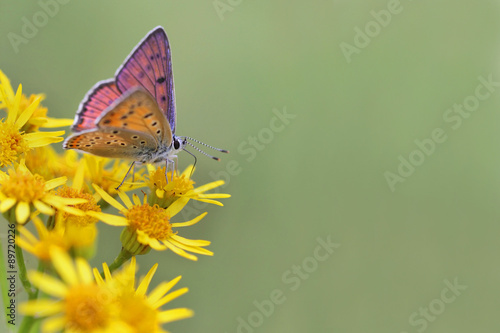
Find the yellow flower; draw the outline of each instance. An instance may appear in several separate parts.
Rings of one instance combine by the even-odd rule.
[[[41,219],[33,215],[32,219],[39,236],[38,240],[28,229],[23,226],[19,226],[18,229],[20,236],[16,238],[16,243],[22,248],[31,253],[41,260],[48,261],[50,260],[50,252],[53,247],[61,248],[59,249],[67,251],[72,247],[68,240],[64,235],[64,227],[60,224],[56,224],[54,228],[50,231],[46,228]]]
[[[30,95],[29,99],[25,95],[21,95],[20,101],[16,101],[15,95],[9,80],[5,74],[0,69],[0,109],[6,108],[11,112],[19,114],[19,110],[23,110],[36,103],[36,106],[32,114],[20,130],[23,132],[30,133],[38,131],[39,127],[49,128],[69,126],[74,121],[71,119],[58,119],[47,117],[47,108],[38,104],[46,97],[42,94]]]
[[[74,262],[65,251],[53,247],[49,252],[54,267],[61,279],[54,278],[36,271],[29,271],[30,281],[43,292],[55,299],[41,299],[28,301],[21,304],[19,309],[21,313],[42,318],[42,332],[60,332],[113,333],[118,332],[133,333],[138,332],[159,333],[166,332],[160,328],[162,324],[191,317],[194,312],[185,308],[179,308],[161,311],[161,307],[170,301],[186,293],[188,289],[184,288],[168,293],[180,279],[179,277],[169,282],[162,283],[146,295],[148,287],[157,268],[157,263],[142,280],[137,288],[135,288],[135,259],[124,269],[111,275],[106,264],[103,264],[106,280],[102,279],[95,268],[93,278],[91,268],[86,260],[78,257]]]
[[[0,167],[11,164],[17,161],[20,155],[24,154],[36,147],[39,147],[62,141],[63,139],[64,131],[48,132],[39,132],[25,133],[22,129],[26,124],[33,114],[38,106],[40,98],[35,99],[28,107],[22,108],[21,104],[22,90],[21,84],[19,87],[16,94],[11,101],[7,96],[4,87],[0,86],[0,94],[1,106],[8,108],[7,120],[0,119]]]
[[[22,314],[45,318],[42,324],[42,332],[59,332],[63,330],[67,332],[94,332],[98,333],[129,332],[127,325],[121,322],[118,317],[119,311],[119,306],[109,289],[96,283],[93,277],[91,268],[86,260],[78,258],[73,262],[68,254],[57,248],[51,248],[50,254],[53,265],[61,280],[55,278],[36,271],[29,271],[30,282],[44,292],[58,300],[41,299],[33,300],[21,304],[19,309]]]
[[[129,163],[122,160],[105,158],[87,154],[83,155],[83,161],[85,164],[87,177],[90,181],[91,184],[96,184],[106,191],[108,193],[114,197],[117,193],[116,188],[121,183],[130,167]],[[133,183],[125,182],[119,189],[123,191],[128,191],[143,187],[145,186],[143,182],[136,182],[142,179],[142,170],[138,170],[133,177],[137,181]],[[131,173],[128,177],[132,177]]]
[[[223,198],[229,198],[230,194],[214,193],[205,193],[205,192],[225,184],[223,180],[212,182],[194,189],[194,181],[189,178],[194,171],[194,167],[191,165],[184,170],[180,176],[177,172],[175,172],[172,180],[172,172],[168,172],[168,182],[165,175],[165,167],[159,167],[155,169],[154,167],[148,165],[148,169],[150,174],[149,185],[153,195],[151,204],[156,203],[160,206],[166,208],[174,201],[179,200],[185,204],[191,199],[222,206],[224,205],[218,201],[212,199]]]
[[[26,165],[31,172],[41,175],[46,179],[50,179],[65,176],[72,179],[79,164],[80,164],[78,154],[75,150],[66,150],[60,154],[57,153],[51,145],[41,147],[35,148],[29,151],[26,157]]]
[[[23,224],[27,222],[33,207],[42,213],[48,215],[54,215],[55,211],[51,206],[55,207],[60,210],[76,215],[84,214],[79,210],[68,206],[85,202],[87,201],[83,199],[77,199],[61,198],[53,194],[51,190],[66,183],[66,177],[61,177],[47,181],[38,175],[34,175],[22,164],[18,166],[17,170],[9,169],[8,174],[0,170],[0,212],[3,213],[9,211],[13,214],[15,206],[15,218],[17,222]]]
[[[172,228],[184,227],[194,225],[204,217],[206,213],[200,215],[194,219],[183,223],[171,223],[170,218],[174,216],[184,207],[185,203],[178,201],[175,202],[166,209],[161,208],[157,205],[150,206],[147,202],[146,195],[142,204],[137,195],[133,194],[133,203],[125,193],[118,191],[118,194],[125,205],[124,206],[96,185],[93,186],[96,192],[100,194],[102,198],[112,206],[119,210],[125,217],[118,216],[110,214],[93,212],[88,212],[89,215],[97,217],[102,221],[108,224],[118,226],[126,226],[122,233],[121,238],[123,247],[132,254],[144,254],[151,248],[158,250],[164,250],[169,249],[179,255],[191,260],[197,260],[197,257],[191,253],[207,255],[213,255],[213,253],[202,247],[207,246],[211,243],[205,240],[192,240],[179,236]]]
[[[169,282],[164,282],[159,285],[147,295],[146,294],[148,287],[159,264],[154,265],[142,280],[137,288],[135,288],[136,259],[133,256],[130,263],[120,271],[111,274],[107,264],[103,264],[105,279],[104,281],[96,268],[94,268],[94,275],[98,285],[109,288],[119,304],[119,319],[128,326],[131,332],[142,332],[155,333],[166,332],[161,329],[161,325],[167,323],[191,317],[194,313],[190,310],[185,308],[179,308],[162,311],[160,309],[163,305],[188,292],[188,288],[182,288],[173,292],[168,293],[182,277],[180,276]]]

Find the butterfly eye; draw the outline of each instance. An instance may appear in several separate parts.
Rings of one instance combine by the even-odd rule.
[[[173,143],[174,145],[174,149],[177,150],[180,148],[180,143],[176,138]]]

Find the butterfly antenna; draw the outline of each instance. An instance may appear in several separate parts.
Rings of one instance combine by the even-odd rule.
[[[191,173],[189,178],[192,178],[192,175],[194,171],[195,167],[197,163],[197,158],[194,154],[190,152],[185,149],[182,150],[184,151],[191,155],[192,157],[193,155],[194,161],[193,168],[191,169]]]
[[[217,157],[212,156],[195,146],[189,142],[186,143],[189,145],[199,152],[206,156],[215,160],[219,161],[221,160]]]
[[[224,149],[217,148],[210,145],[204,143],[198,140],[192,138],[190,137],[185,136],[181,137],[184,138],[188,139],[197,143],[205,146],[220,152],[227,153],[229,153],[229,151]],[[200,151],[206,155],[209,156],[211,156],[207,154],[198,149]],[[195,148],[197,149],[196,146]]]

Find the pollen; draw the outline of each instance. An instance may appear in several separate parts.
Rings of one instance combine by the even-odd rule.
[[[97,205],[95,198],[91,194],[87,193],[82,190],[78,190],[74,188],[65,185],[57,190],[56,190],[55,194],[60,197],[69,198],[79,198],[86,199],[87,202],[71,206],[76,208],[84,212],[91,211],[101,212],[101,209],[99,205]],[[79,226],[83,227],[98,222],[97,218],[86,215],[82,216],[71,215],[67,213],[64,213],[63,220],[69,223]]]
[[[29,173],[24,173],[19,171],[9,170],[9,178],[6,178],[0,186],[0,191],[7,197],[14,198],[18,201],[31,202],[42,199],[46,194],[44,178],[38,175],[33,175]]]
[[[86,332],[97,331],[98,329],[106,327],[111,316],[110,297],[106,297],[106,291],[93,284],[91,285],[79,285],[75,286],[69,290],[65,301],[66,319],[67,321],[66,328],[73,332]]]
[[[167,239],[172,233],[172,228],[170,222],[170,217],[165,210],[157,205],[151,206],[147,203],[142,204],[144,205],[135,205],[126,211],[125,214],[126,218],[130,221],[130,227],[134,229],[143,231],[145,233],[151,238],[162,240],[163,239]]]
[[[30,148],[28,144],[24,139],[21,133],[17,130],[13,124],[8,123],[4,123],[2,118],[0,121],[0,167],[12,164],[12,162],[16,162],[20,154],[28,152]]]

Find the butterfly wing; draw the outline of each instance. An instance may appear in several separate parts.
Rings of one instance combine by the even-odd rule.
[[[113,79],[109,80],[98,82],[87,94],[80,105],[76,115],[75,120],[71,128],[75,132],[81,132],[81,131],[95,128],[95,121],[115,100],[119,98],[121,94],[116,86],[116,85]]]
[[[137,161],[147,161],[161,147],[170,147],[172,140],[172,135],[169,125],[152,96],[140,86],[129,91],[114,101],[95,121],[95,128],[77,133],[67,138],[63,144],[63,148],[74,149],[100,156],[114,158],[128,158]]]
[[[150,32],[138,45],[131,53],[116,73],[116,85],[121,92],[125,92],[134,87],[141,86],[155,98],[160,109],[168,120],[172,133],[175,133],[176,118],[174,88],[172,67],[170,46],[165,32],[163,28],[159,26]]]
[[[96,121],[96,125],[98,129],[103,129],[124,130],[128,132],[145,134],[153,138],[156,142],[157,146],[164,146],[169,147],[172,142],[172,133],[168,122],[158,107],[157,103],[150,94],[140,87],[136,87],[128,91],[121,97],[114,102]]]
[[[155,140],[148,134],[124,130],[117,130],[109,128],[101,129],[87,130],[72,135],[63,142],[63,147],[67,149],[73,149],[93,154],[99,156],[111,158],[125,158],[137,161],[149,151],[154,150],[156,146]]]

